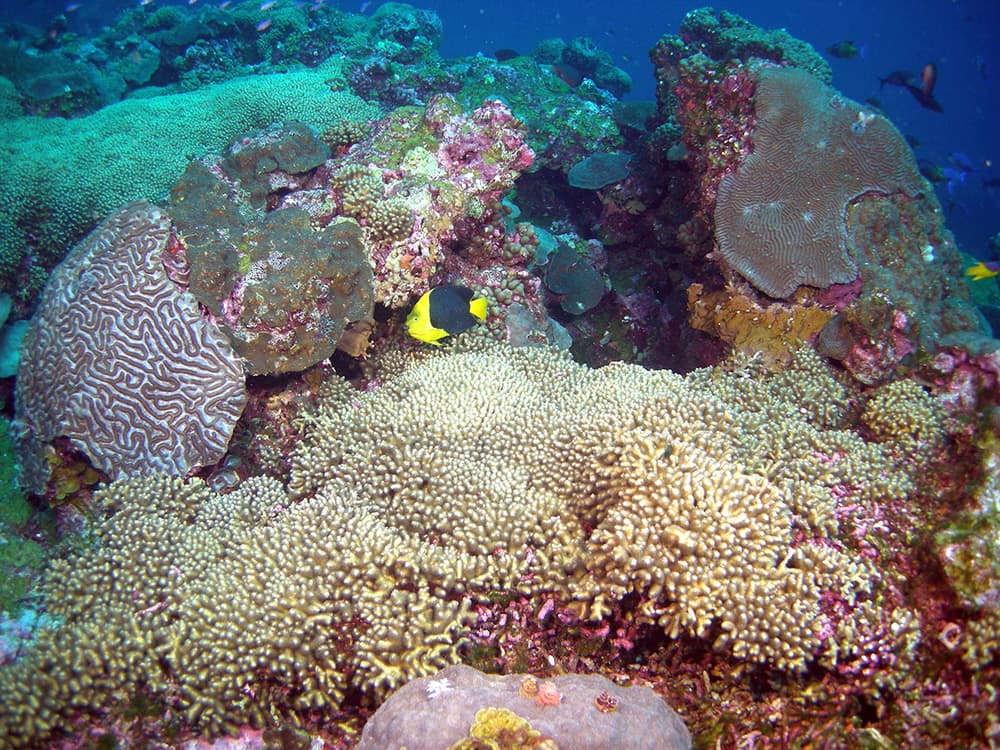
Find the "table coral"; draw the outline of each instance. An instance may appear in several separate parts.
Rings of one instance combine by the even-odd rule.
[[[45,447],[57,437],[66,437],[101,470],[112,477],[160,471],[181,475],[221,459],[246,400],[243,366],[222,333],[203,317],[194,298],[173,285],[164,266],[172,233],[168,214],[148,203],[133,203],[119,210],[75,248],[53,274],[30,325],[16,384],[17,441],[28,489],[41,493],[48,475]]]

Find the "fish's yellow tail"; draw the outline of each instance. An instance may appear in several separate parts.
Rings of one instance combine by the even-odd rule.
[[[971,277],[973,281],[978,281],[994,277],[1000,274],[1000,271],[991,269],[985,262],[980,261],[966,270],[964,275]]]
[[[484,298],[475,298],[469,302],[469,312],[481,321],[486,320],[487,310],[487,300]]]

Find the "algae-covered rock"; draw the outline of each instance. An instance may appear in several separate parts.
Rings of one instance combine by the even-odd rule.
[[[175,220],[183,238],[191,293],[217,317],[238,353],[246,360],[253,374],[300,371],[332,355],[348,323],[369,318],[372,311],[372,275],[360,227],[352,220],[341,220],[322,227],[313,227],[308,211],[293,206],[269,212],[255,212],[240,204],[232,190],[200,162],[193,162],[171,193]]]

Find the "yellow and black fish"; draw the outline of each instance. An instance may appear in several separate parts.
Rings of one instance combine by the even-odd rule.
[[[440,340],[468,329],[486,319],[487,301],[483,298],[474,298],[472,290],[456,285],[443,285],[432,289],[422,295],[407,316],[405,323],[409,334],[418,340],[435,345],[439,345]]]

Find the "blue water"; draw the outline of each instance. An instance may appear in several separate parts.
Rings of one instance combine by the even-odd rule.
[[[940,166],[950,166],[949,154],[967,154],[976,171],[939,188],[941,200],[962,249],[978,257],[989,257],[987,240],[1000,231],[1000,188],[984,189],[983,180],[1000,178],[998,77],[1000,73],[1000,2],[996,0],[913,1],[827,0],[733,0],[714,5],[737,13],[763,28],[781,28],[821,50],[840,40],[851,39],[864,49],[863,56],[848,60],[832,59],[835,87],[858,101],[878,96],[885,111],[902,132],[921,141],[916,155]],[[684,13],[701,5],[696,2],[652,2],[648,0],[508,0],[497,2],[448,0],[419,0],[410,4],[436,11],[444,23],[443,56],[456,57],[510,47],[526,53],[542,38],[590,36],[633,77],[633,90],[628,98],[651,99],[653,94],[652,68],[646,54],[662,34],[676,32]],[[937,63],[939,75],[935,95],[945,112],[937,113],[921,108],[907,91],[887,86],[880,92],[877,78],[897,69],[919,72],[928,60]],[[121,10],[132,6],[136,0],[75,0],[79,6],[66,14],[70,29],[85,34],[113,21]],[[33,0],[17,5],[5,0],[7,18],[42,25],[67,8],[65,0]],[[381,2],[339,2],[343,10],[372,12]]]

